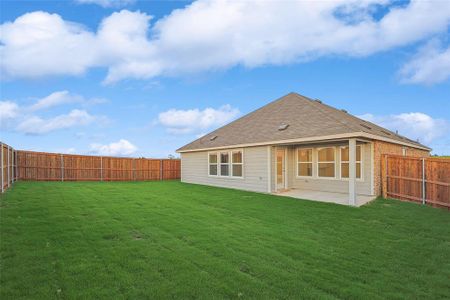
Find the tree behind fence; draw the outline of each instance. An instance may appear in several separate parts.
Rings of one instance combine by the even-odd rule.
[[[93,156],[62,154],[15,150],[6,144],[0,143],[1,181],[2,192],[11,186],[14,181],[19,180],[56,181],[139,181],[179,179],[181,174],[181,163],[179,159],[157,159]]]

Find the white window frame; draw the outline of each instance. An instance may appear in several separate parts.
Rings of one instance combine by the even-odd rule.
[[[305,148],[299,147],[295,149],[296,153],[296,178],[313,178],[314,176],[314,148]],[[311,176],[298,175],[299,173],[299,164],[311,164],[312,168],[311,169],[312,173]],[[311,152],[311,161],[309,162],[303,162],[299,161],[298,151],[300,150],[310,150]]]
[[[324,147],[316,148],[316,154],[317,158],[316,167],[316,171],[317,177],[315,178],[329,180],[334,180],[338,179],[337,174],[337,155],[336,147],[332,146],[328,146],[330,147]],[[333,163],[334,165],[334,177],[326,177],[320,176],[319,171],[319,165],[322,163]],[[319,159],[319,151],[324,149],[328,149],[329,148],[333,149],[334,153],[334,161],[326,161],[320,162]]]
[[[207,173],[209,177],[217,177],[235,179],[243,179],[245,170],[244,169],[244,162],[245,164],[244,157],[244,150],[245,149],[242,148],[238,149],[233,149],[221,151],[212,151],[207,153],[208,157],[208,168]],[[215,164],[210,162],[210,155],[213,155],[211,154],[217,155],[217,175],[211,175],[210,172],[210,165]],[[236,164],[242,165],[242,176],[233,176],[232,173],[233,164],[238,165]],[[242,153],[242,163],[234,163],[233,160],[233,153],[239,151]],[[221,166],[224,165],[228,165],[229,172],[227,173],[230,175],[221,175]],[[221,154],[225,154],[224,153],[228,154],[229,159],[228,163],[221,163]]]
[[[220,160],[219,153],[217,152],[208,152],[208,176],[213,177],[218,177],[220,172],[219,167],[219,158]],[[214,165],[214,163],[211,163],[210,160],[210,155],[216,155],[216,161],[215,166],[216,164],[217,170],[217,174],[215,175],[211,174],[210,171],[210,166],[213,165]]]
[[[231,156],[230,163],[230,177],[235,178],[243,178],[244,176],[244,153],[243,149],[234,149],[230,151]],[[233,173],[233,165],[241,165],[242,167],[242,175],[240,176],[234,176]],[[241,152],[242,157],[241,158],[241,162],[239,163],[235,163],[233,160],[233,153],[237,153],[235,152]]]
[[[360,147],[360,161],[355,160],[355,168],[358,162],[359,164],[360,162],[360,171],[361,177],[359,178],[356,177],[357,182],[358,181],[364,181],[364,175],[363,152],[363,145],[359,144],[361,145],[356,145],[356,148]],[[343,148],[350,147],[348,146],[341,146],[340,149],[339,153],[340,165],[340,173],[339,175],[342,180],[344,180],[348,181],[349,179],[350,178],[342,177],[342,164],[344,163],[348,163],[349,165],[349,161],[342,161],[342,155],[341,153]],[[355,175],[356,176],[356,172]]]

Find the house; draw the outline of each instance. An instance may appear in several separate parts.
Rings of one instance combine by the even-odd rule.
[[[181,182],[201,184],[267,193],[273,193],[306,199],[335,202],[340,204],[361,205],[381,194],[381,154],[396,154],[410,156],[428,156],[431,149],[417,142],[374,124],[351,115],[347,111],[334,108],[323,103],[295,93],[290,93],[176,150],[181,154]]]

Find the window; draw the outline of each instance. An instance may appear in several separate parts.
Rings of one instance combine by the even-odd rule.
[[[341,157],[341,178],[349,178],[349,147],[347,146],[345,147],[341,147],[340,151]],[[361,177],[362,172],[361,155],[361,146],[357,144],[356,149],[356,178],[360,179]]]
[[[237,150],[239,151],[232,151],[232,176],[235,177],[242,177],[243,175],[243,154],[241,150]]]
[[[234,150],[217,152],[212,152],[208,153],[208,172],[209,176],[230,177],[243,178],[243,171],[244,173],[243,164],[243,149],[238,150]]]
[[[223,176],[229,176],[229,153],[227,152],[221,152],[220,155],[220,175]]]
[[[218,164],[217,153],[210,153],[209,156],[209,175],[213,176],[217,176],[218,174]]]
[[[298,163],[297,170],[297,176],[306,177],[312,177],[312,170],[313,166],[312,155],[312,149],[297,149],[297,165]]]
[[[324,148],[318,149],[318,177],[333,178],[335,177],[335,148],[331,147],[327,148]]]

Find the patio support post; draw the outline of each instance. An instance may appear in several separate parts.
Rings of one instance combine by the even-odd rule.
[[[352,138],[354,139],[349,139],[349,205],[355,206],[356,204],[356,139]]]

